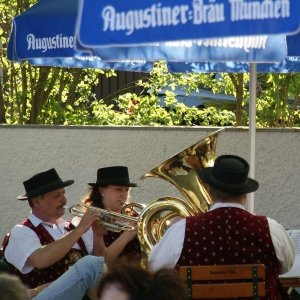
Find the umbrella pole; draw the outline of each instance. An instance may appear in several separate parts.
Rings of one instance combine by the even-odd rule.
[[[250,63],[250,69],[249,92],[249,123],[250,145],[250,170],[249,174],[251,178],[255,178],[255,151],[256,143],[255,145],[256,139],[256,86],[257,72],[257,68],[256,63]],[[254,212],[254,193],[250,193],[248,198],[247,205],[247,210],[252,213]]]

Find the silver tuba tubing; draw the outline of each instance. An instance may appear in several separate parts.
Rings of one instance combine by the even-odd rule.
[[[134,217],[119,213],[111,212],[104,209],[99,208],[92,206],[87,206],[83,204],[75,204],[69,208],[69,212],[74,216],[78,216],[78,217],[82,218],[85,213],[88,209],[92,209],[97,211],[98,212],[101,219],[100,222],[107,230],[115,232],[128,231],[132,231],[137,229],[138,219],[137,217]]]

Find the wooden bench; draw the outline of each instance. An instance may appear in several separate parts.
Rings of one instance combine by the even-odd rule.
[[[258,299],[261,297],[265,296],[265,266],[260,264],[256,265],[235,265],[191,266],[181,266],[179,272],[187,287],[189,300],[194,299],[213,299],[240,298]]]

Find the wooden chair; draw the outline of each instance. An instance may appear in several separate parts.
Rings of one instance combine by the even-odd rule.
[[[215,299],[238,298],[258,299],[261,297],[265,296],[265,266],[260,264],[256,265],[252,264],[250,265],[234,265],[190,266],[181,266],[179,270],[181,276],[187,286],[189,300],[196,299]]]

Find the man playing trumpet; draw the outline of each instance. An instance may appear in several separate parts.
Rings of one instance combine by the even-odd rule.
[[[88,289],[95,287],[102,272],[104,262],[104,258],[97,255],[103,255],[104,247],[101,234],[94,236],[94,246],[90,251],[86,249],[81,237],[87,230],[100,220],[99,214],[92,210],[87,210],[77,227],[72,230],[68,227],[69,223],[60,218],[64,215],[67,201],[64,188],[74,183],[73,180],[62,181],[54,168],[40,173],[23,182],[27,194],[19,196],[17,200],[28,200],[31,211],[27,219],[13,228],[8,241],[4,247],[4,257],[9,264],[13,273],[20,277],[24,284],[30,288],[34,299],[82,299]]]

